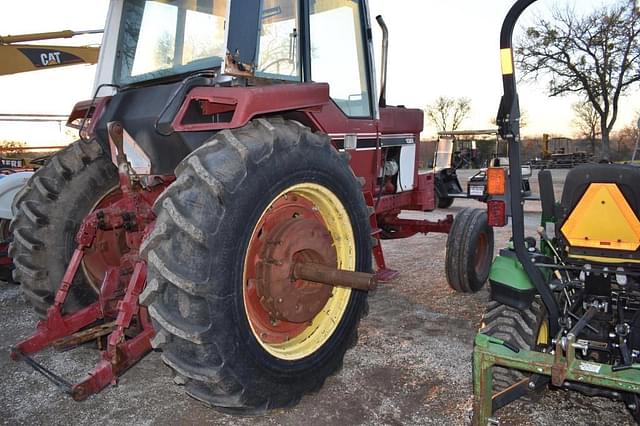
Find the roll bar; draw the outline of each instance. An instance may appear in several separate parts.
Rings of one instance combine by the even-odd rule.
[[[513,244],[517,257],[539,293],[544,303],[548,313],[550,336],[554,337],[558,331],[558,305],[551,291],[547,286],[541,272],[534,264],[528,254],[525,243],[523,201],[521,191],[520,130],[520,112],[514,63],[512,41],[514,29],[520,15],[537,0],[518,0],[509,11],[504,20],[501,31],[500,40],[500,52],[502,69],[503,93],[497,117],[500,136],[509,143],[509,179]]]

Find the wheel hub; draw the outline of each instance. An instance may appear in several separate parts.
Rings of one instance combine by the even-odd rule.
[[[331,296],[333,290],[331,286],[293,278],[293,267],[298,262],[310,262],[336,267],[336,254],[331,236],[325,227],[316,220],[295,217],[280,223],[265,235],[266,244],[260,254],[256,270],[256,289],[261,304],[272,319],[300,323],[311,321],[323,308]]]
[[[250,328],[259,343],[268,353],[281,359],[294,360],[306,357],[320,349],[339,326],[351,297],[351,288],[319,284],[327,282],[325,274],[340,269],[355,270],[355,248],[354,237],[348,213],[340,201],[329,189],[314,183],[300,183],[290,187],[272,199],[255,225],[245,255],[243,282],[243,301]]]
[[[123,255],[129,251],[126,242],[125,232],[123,229],[107,230],[97,229],[95,242],[85,250],[85,254],[82,261],[82,266],[89,283],[98,294],[106,272],[110,268],[119,266]],[[92,212],[98,210],[114,205],[122,200],[122,192],[118,189],[113,189],[98,202],[92,210]]]
[[[487,262],[487,257],[490,256],[489,251],[489,240],[488,236],[484,233],[480,233],[476,245],[474,252],[474,256],[475,260],[474,265],[476,273],[481,274],[482,270],[485,266]]]

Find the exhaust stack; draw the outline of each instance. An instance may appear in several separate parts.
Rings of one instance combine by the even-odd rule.
[[[380,96],[379,103],[379,107],[383,108],[387,106],[386,101],[387,70],[388,56],[388,29],[382,16],[378,15],[376,19],[381,29],[383,34],[382,47],[382,55],[381,78]]]

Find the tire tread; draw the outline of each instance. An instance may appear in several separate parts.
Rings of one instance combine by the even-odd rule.
[[[209,323],[200,328],[201,334],[195,334],[183,328],[190,323],[167,314],[176,311],[167,295],[179,291],[183,292],[189,304],[195,305],[198,298],[217,299],[229,297],[216,288],[206,288],[205,283],[190,280],[175,272],[180,266],[174,256],[169,255],[172,241],[178,233],[184,246],[204,246],[205,235],[191,213],[180,209],[183,194],[197,192],[211,209],[209,216],[215,221],[206,234],[206,239],[214,241],[225,220],[225,198],[233,196],[246,178],[249,167],[260,164],[274,155],[276,142],[279,150],[288,151],[298,145],[304,135],[311,144],[335,150],[323,135],[315,134],[300,124],[277,117],[255,119],[242,128],[219,132],[213,139],[186,157],[176,169],[177,179],[156,202],[154,208],[157,215],[156,228],[143,244],[142,255],[147,258],[150,278],[158,280],[146,287],[141,297],[142,302],[147,305],[157,331],[162,336],[156,343],[163,352],[163,360],[182,377],[186,378],[185,389],[189,395],[224,412],[247,414],[260,414],[269,409],[294,405],[299,401],[303,394],[318,391],[326,377],[305,384],[302,393],[292,391],[283,396],[267,397],[246,386],[241,376],[247,373],[234,370],[231,366],[234,354],[225,353],[206,334],[205,329],[214,333],[220,322],[216,312],[208,311]],[[353,347],[357,339],[357,324],[365,310],[363,306],[357,314],[356,325],[346,338],[346,348]],[[338,372],[343,362],[338,362],[331,374]],[[223,170],[213,168],[213,164],[224,164]],[[366,208],[360,213],[366,218]]]

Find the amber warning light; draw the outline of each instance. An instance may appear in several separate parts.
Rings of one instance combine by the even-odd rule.
[[[490,195],[504,195],[506,192],[506,178],[507,176],[506,169],[502,168],[487,168],[487,193]]]

